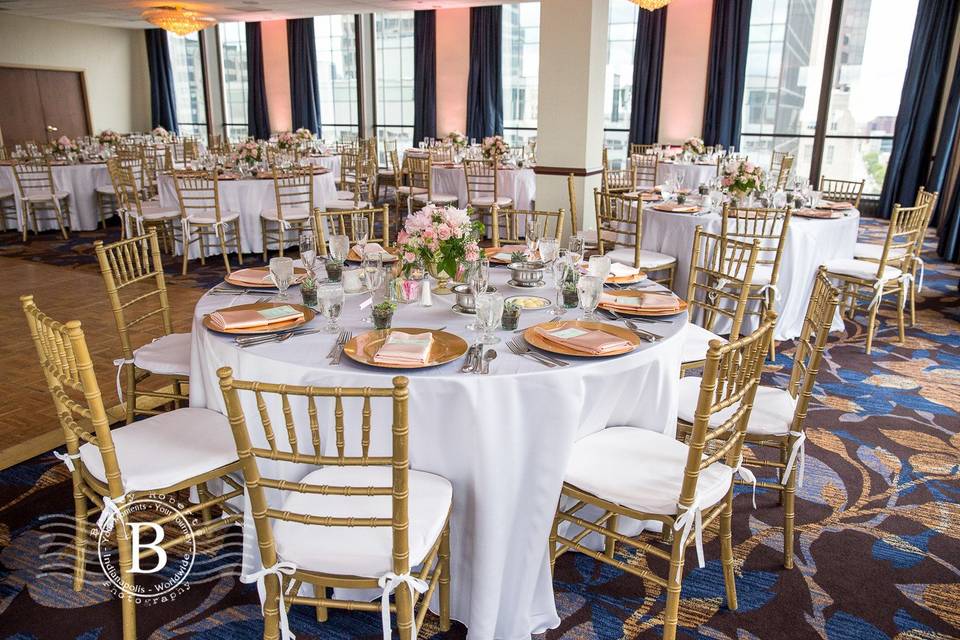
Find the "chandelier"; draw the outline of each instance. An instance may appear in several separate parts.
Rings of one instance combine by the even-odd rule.
[[[149,9],[141,15],[148,22],[164,30],[183,36],[217,24],[215,19],[197,12],[179,7],[162,6]]]
[[[671,0],[629,0],[632,2],[642,8],[651,11],[659,9],[668,5]]]

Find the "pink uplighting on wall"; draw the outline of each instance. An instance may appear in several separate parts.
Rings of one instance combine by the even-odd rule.
[[[702,129],[713,0],[684,0],[668,5],[662,81],[659,141],[665,143],[678,143],[690,136],[701,136]]]
[[[291,131],[292,125],[286,23],[285,19],[261,22],[264,65],[264,82],[266,88],[271,131]]]
[[[436,47],[437,62],[436,66],[437,102],[437,133],[440,137],[454,130],[464,132],[466,128],[466,111],[467,79],[469,71],[469,42],[470,12],[469,8],[436,10]]]

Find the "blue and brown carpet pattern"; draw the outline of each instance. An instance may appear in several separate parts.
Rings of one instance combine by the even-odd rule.
[[[960,268],[928,257],[917,325],[908,330],[905,344],[895,343],[894,310],[886,305],[872,356],[864,354],[863,325],[848,321],[845,334],[833,333],[816,390],[817,401],[808,416],[805,481],[798,494],[796,568],[782,569],[782,512],[773,493],[758,492],[756,511],[746,491],[737,491],[733,532],[739,611],[726,610],[716,532],[706,533],[707,566],[699,570],[690,549],[682,592],[680,637],[737,640],[815,638],[831,640],[919,640],[960,636]],[[65,467],[49,454],[0,472],[0,639],[120,639],[119,604],[110,591],[90,580],[82,593],[72,591],[69,570],[50,560],[63,540],[62,515],[72,511],[71,485]],[[547,640],[581,640],[660,637],[659,616],[666,596],[659,587],[570,552],[558,562],[555,579],[556,601],[563,623],[544,635]],[[175,601],[139,609],[140,638],[255,639],[261,635],[262,625],[255,589],[237,581],[235,557],[227,549],[206,560],[207,576]],[[316,623],[314,610],[295,606],[290,623],[299,639],[380,638],[379,615],[333,611],[327,623]],[[0,254],[91,269],[90,247],[96,232],[67,241],[41,240],[24,246],[0,245]],[[766,383],[783,384],[789,376],[791,344],[783,344],[766,374]],[[458,624],[449,634],[439,634],[435,617],[429,616],[420,637],[464,638],[466,630]],[[216,262],[186,279],[201,286],[216,278]],[[875,236],[878,228],[866,222],[863,235]],[[624,556],[625,560],[642,565],[646,560]]]

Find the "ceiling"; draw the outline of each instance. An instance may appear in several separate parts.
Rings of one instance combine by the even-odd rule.
[[[214,2],[175,2],[167,0],[0,0],[0,17],[5,13],[115,27],[145,28],[150,26],[140,16],[145,9],[158,6],[179,6],[200,11],[222,22],[247,21],[262,21],[330,14],[342,14],[427,9],[438,9],[485,5],[502,4],[504,0],[218,0]]]

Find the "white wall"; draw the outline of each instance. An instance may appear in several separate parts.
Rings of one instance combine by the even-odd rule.
[[[710,34],[712,17],[712,0],[685,0],[681,2],[671,2],[667,14],[662,81],[660,121],[658,141],[664,143],[679,143],[691,136],[701,136],[706,89]]]
[[[58,68],[84,71],[93,134],[108,128],[121,132],[150,130],[150,94],[145,39],[143,30],[104,27],[17,16],[5,13],[0,16],[0,65],[7,64],[21,66]]]

